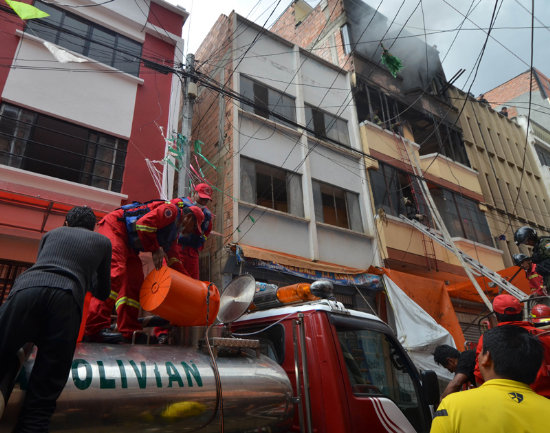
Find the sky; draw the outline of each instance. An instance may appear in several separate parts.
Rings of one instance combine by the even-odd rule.
[[[455,82],[456,86],[466,91],[470,89],[475,96],[490,90],[529,69],[531,56],[531,6],[534,1],[535,7],[533,65],[546,75],[550,77],[550,8],[547,0],[368,0],[362,0],[375,9],[380,4],[379,12],[389,17],[388,23],[395,18],[394,27],[400,29],[408,19],[406,30],[422,39],[426,37],[428,44],[437,46],[447,79],[451,78],[459,69],[463,68],[467,71]],[[290,0],[167,0],[185,8],[190,14],[182,33],[185,43],[185,54],[195,52],[220,14],[229,15],[232,10],[258,24],[268,28],[292,1]],[[486,31],[489,26],[495,5],[498,1],[497,17],[476,75],[475,64],[487,37]],[[319,0],[308,0],[309,5],[316,6]],[[457,30],[465,19],[461,31]],[[468,19],[463,18],[468,14]]]

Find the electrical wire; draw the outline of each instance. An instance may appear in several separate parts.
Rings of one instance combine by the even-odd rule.
[[[534,48],[534,30],[535,8],[535,4],[534,0],[532,0],[531,15],[531,27],[532,25],[531,34],[530,61],[529,88],[529,100],[527,120],[525,143],[523,151],[523,158],[521,174],[519,185],[518,193],[515,200],[514,207],[514,213],[516,210],[522,184],[524,178],[526,158],[527,156],[527,147],[529,143],[530,126],[531,118],[531,104],[532,100],[533,78],[533,70]]]

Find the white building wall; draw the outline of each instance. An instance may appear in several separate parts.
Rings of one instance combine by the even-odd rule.
[[[142,80],[91,60],[85,63],[58,63],[40,39],[24,35],[21,40],[17,56],[14,60],[1,99],[34,110],[100,131],[127,139],[130,135],[137,89]]]
[[[234,220],[234,241],[244,244],[362,269],[372,264],[375,247],[367,214],[371,208],[361,155],[349,149],[342,149],[337,145],[310,138],[299,128],[293,130],[237,108],[234,126],[235,169],[234,196],[240,198],[240,184],[239,159],[244,156],[302,174],[302,191],[304,198],[304,218],[242,202],[236,203],[237,216]],[[233,44],[234,54],[234,64],[238,65],[233,78],[234,91],[239,92],[239,74],[245,75],[259,82],[296,98],[296,122],[305,125],[305,102],[348,121],[351,148],[359,150],[361,146],[353,109],[351,88],[347,74],[328,65],[321,60],[305,54],[299,49],[268,33],[258,35],[257,30],[236,19],[233,24],[240,27]],[[358,194],[365,234],[316,222],[311,186],[312,178]]]

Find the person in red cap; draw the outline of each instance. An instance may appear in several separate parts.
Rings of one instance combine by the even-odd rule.
[[[86,341],[112,343],[119,342],[122,338],[127,341],[131,340],[134,332],[143,329],[138,320],[139,307],[139,292],[144,279],[142,264],[139,256],[139,252],[151,252],[155,268],[160,269],[166,256],[168,265],[180,272],[186,273],[179,258],[177,248],[177,241],[179,234],[200,231],[205,216],[198,206],[189,205],[179,198],[170,201],[156,200],[144,204],[135,203],[124,206],[106,215],[98,224],[97,231],[110,239],[112,246],[111,277],[111,295],[106,301],[91,298],[85,330]],[[117,329],[122,335],[109,332],[111,321],[110,316],[114,306],[117,310]]]
[[[195,186],[193,195],[187,199],[198,206],[203,211],[204,217],[201,227],[201,232],[182,233],[178,240],[180,248],[180,259],[186,271],[192,278],[199,279],[199,253],[203,248],[207,238],[212,230],[213,222],[213,216],[207,205],[212,199],[212,188],[207,183],[200,183]]]
[[[538,336],[544,347],[545,352],[543,363],[534,382],[530,385],[533,390],[539,394],[544,396],[550,399],[550,335],[546,334],[542,334],[542,330],[536,328],[529,322],[523,320],[523,308],[519,300],[513,296],[508,294],[502,294],[496,296],[493,300],[493,309],[498,323],[497,326],[509,325],[516,326],[526,329],[530,333]],[[474,371],[476,382],[479,385],[483,383],[483,379],[479,367],[479,356],[483,347],[483,335],[480,336],[476,350],[476,363]]]

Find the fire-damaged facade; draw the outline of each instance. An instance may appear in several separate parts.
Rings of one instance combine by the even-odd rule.
[[[502,253],[496,249],[484,214],[483,199],[477,173],[471,166],[458,120],[459,111],[447,97],[449,85],[446,80],[436,48],[425,44],[423,40],[409,35],[399,25],[394,29],[387,18],[360,0],[326,0],[313,9],[301,1],[295,2],[283,13],[271,30],[352,72],[352,85],[364,152],[373,157],[374,161],[366,160],[373,199],[373,210],[376,214],[383,261],[386,265],[398,270],[438,279],[451,283],[464,280],[464,273],[457,259],[448,251],[406,225],[398,218],[400,214],[420,219],[424,224],[431,225],[424,199],[420,194],[413,164],[419,165],[440,213],[457,245],[468,254],[474,252],[483,264],[495,270],[503,269]],[[404,66],[394,78],[380,60],[384,49],[400,59]]]
[[[361,0],[323,0],[314,8],[300,0],[290,4],[270,30],[352,72],[352,85],[364,152],[373,158],[364,160],[368,171],[382,262],[386,267],[412,277],[403,285],[412,284],[412,278],[423,278],[425,283],[437,280],[449,293],[464,329],[468,329],[468,339],[476,339],[477,327],[468,325],[479,311],[479,306],[462,299],[460,294],[467,279],[458,258],[449,251],[402,221],[398,215],[404,215],[433,227],[429,211],[419,187],[419,173],[425,179],[434,202],[453,240],[458,248],[495,272],[504,269],[503,251],[498,243],[498,234],[491,231],[494,225],[488,224],[488,209],[481,183],[487,181],[470,162],[477,150],[470,140],[465,144],[460,104],[453,100],[452,83],[465,71],[461,70],[447,81],[436,49],[406,32],[401,24],[393,26],[391,21]],[[384,50],[401,60],[403,67],[394,77],[382,61]],[[495,290],[485,284],[487,294]],[[472,296],[479,301],[478,295]]]

